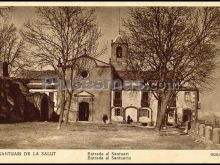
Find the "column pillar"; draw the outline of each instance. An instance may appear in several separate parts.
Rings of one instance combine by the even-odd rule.
[[[139,122],[140,110],[142,109],[138,108],[140,109],[137,109],[137,122]]]
[[[80,98],[76,97],[76,121],[80,120],[79,119],[79,99]]]
[[[125,109],[122,107],[123,120],[124,121],[126,121],[126,118]]]
[[[91,110],[90,108],[91,113],[89,114],[92,116],[88,117],[92,120],[90,121],[93,121],[93,98],[90,98]]]

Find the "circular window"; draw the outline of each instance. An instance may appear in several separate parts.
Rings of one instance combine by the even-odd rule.
[[[88,72],[87,71],[83,71],[79,74],[84,78],[88,77]]]

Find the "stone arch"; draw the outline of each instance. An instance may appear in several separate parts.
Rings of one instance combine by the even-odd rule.
[[[138,112],[139,114],[138,108],[134,106],[129,106],[125,108],[124,111],[125,119],[127,122],[127,117],[128,115],[132,118],[133,122],[138,122],[139,121],[139,117]]]

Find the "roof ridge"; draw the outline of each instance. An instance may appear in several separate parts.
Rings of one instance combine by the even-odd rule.
[[[93,60],[103,63],[103,64],[111,66],[111,64],[105,62],[94,57],[86,55],[82,55],[78,57],[77,56],[76,60],[80,58],[86,57],[87,58],[93,59]],[[69,61],[71,61],[70,59]],[[97,63],[97,65],[98,65],[98,64]]]

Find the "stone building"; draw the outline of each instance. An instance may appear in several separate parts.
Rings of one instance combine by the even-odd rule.
[[[122,89],[117,91],[112,90],[111,105],[111,122],[121,122],[126,121],[128,114],[134,122],[147,123],[151,125],[155,125],[157,117],[157,109],[158,103],[157,99],[153,96],[153,90],[142,90],[134,91]],[[171,99],[167,108],[166,117],[166,122],[171,125],[183,123],[188,120],[196,120],[198,115],[198,110],[199,94],[198,90],[192,88],[187,87],[180,89],[176,96]],[[129,72],[126,68],[126,62],[127,44],[123,41],[123,37],[119,34],[112,43],[111,58],[111,63],[114,70],[114,79],[118,79],[122,80],[124,87],[127,80],[134,83],[138,80],[136,73]],[[149,72],[145,72],[143,77],[144,77],[143,83],[151,80],[157,80],[157,74]]]
[[[74,60],[77,63],[81,65],[80,71],[74,72],[74,82],[78,83],[76,90],[75,88],[69,115],[69,121],[75,122],[78,121],[101,122],[103,115],[107,115],[110,122],[126,122],[128,115],[131,117],[134,123],[143,123],[151,125],[155,125],[157,114],[157,100],[154,96],[152,90],[129,90],[124,88],[126,85],[127,81],[137,83],[139,80],[135,73],[127,70],[126,65],[127,44],[119,34],[111,44],[111,57],[109,63],[103,62],[86,54],[85,54]],[[170,102],[167,108],[166,119],[167,123],[172,125],[187,121],[188,120],[197,120],[198,112],[199,93],[197,89],[189,88],[185,88],[180,90],[176,96]],[[39,75],[36,73],[32,74],[32,79],[27,73],[27,77],[31,79],[28,85],[31,92],[39,92],[47,94],[54,103],[54,110],[59,116],[60,110],[60,89],[55,85],[59,84],[56,79],[59,75],[54,71],[38,71]],[[145,81],[148,80],[156,79],[155,74],[149,72],[145,72]],[[122,90],[117,90],[117,88],[111,88],[117,86],[118,79],[122,84]],[[66,79],[70,79],[70,67],[66,78]],[[45,81],[47,76],[49,83]]]
[[[81,67],[79,73],[76,73],[75,79],[80,83],[80,87],[77,88],[74,92],[74,97],[72,101],[71,109],[69,117],[69,120],[74,121],[101,121],[103,116],[103,115],[107,114],[106,115],[110,116],[111,99],[111,92],[110,88],[106,87],[106,90],[101,84],[106,81],[106,86],[108,80],[112,80],[112,66],[109,64],[96,59],[85,54],[77,59],[75,63],[80,63],[80,64],[85,62],[85,64],[81,65]],[[71,78],[67,78],[68,80]],[[98,86],[101,85],[100,87]]]

